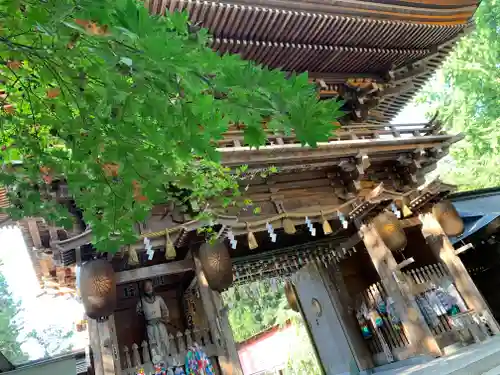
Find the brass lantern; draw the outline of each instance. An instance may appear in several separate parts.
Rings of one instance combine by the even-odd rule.
[[[461,235],[464,231],[464,224],[462,219],[458,213],[455,207],[451,201],[441,201],[433,206],[432,213],[439,223],[443,230],[447,236],[453,237]]]
[[[221,292],[230,287],[233,281],[232,264],[229,252],[224,243],[220,242],[216,242],[213,244],[205,243],[200,247],[199,254],[200,262],[208,284],[211,289],[216,291]]]
[[[92,319],[97,319],[110,316],[114,311],[116,307],[116,284],[115,275],[111,263],[103,259],[99,259],[84,263],[80,272],[80,280],[79,284],[81,299],[87,316]]]
[[[373,224],[375,228],[385,244],[390,250],[394,252],[403,250],[407,244],[407,240],[406,235],[400,224],[398,219],[394,213],[390,212],[384,212],[376,216],[373,220]]]
[[[295,292],[293,289],[293,287],[289,281],[288,280],[285,284],[284,289],[285,295],[287,299],[289,306],[293,311],[298,312],[299,312],[299,309],[297,300]]]

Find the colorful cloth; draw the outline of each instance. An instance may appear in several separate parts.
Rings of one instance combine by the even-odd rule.
[[[436,290],[436,295],[446,311],[451,310],[457,303],[456,299],[447,292],[443,289],[443,288],[439,287]]]
[[[186,371],[187,375],[215,375],[213,368],[209,359],[203,351],[198,347],[191,347],[187,353],[186,358]]]
[[[370,320],[374,326],[374,327],[378,328],[382,327],[383,323],[383,320],[377,310],[373,309],[369,311]]]
[[[396,326],[401,323],[401,320],[399,316],[396,311],[395,304],[394,300],[390,297],[388,297],[387,300],[387,314],[389,318],[391,323]]]

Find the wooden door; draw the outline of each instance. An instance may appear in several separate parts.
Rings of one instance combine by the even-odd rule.
[[[340,316],[328,291],[320,270],[316,264],[310,263],[295,274],[294,279],[295,289],[302,313],[308,327],[310,335],[324,371],[325,375],[342,375],[359,374],[359,369],[348,340],[340,320]]]

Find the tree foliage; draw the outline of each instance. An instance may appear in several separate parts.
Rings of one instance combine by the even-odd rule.
[[[272,287],[270,283],[260,281],[244,286],[234,287],[223,294],[224,301],[229,307],[228,317],[233,333],[236,342],[242,342],[263,331],[276,326],[281,326],[291,322],[296,330],[296,336],[290,346],[289,358],[286,365],[285,374],[292,375],[300,375],[305,374],[318,375],[322,373],[318,364],[314,350],[300,315],[290,309],[282,287]]]
[[[458,185],[462,190],[466,190],[500,185],[500,0],[486,0],[481,3],[475,16],[476,28],[471,34],[462,39],[435,78],[426,88],[418,100],[431,104],[431,112],[439,111],[440,118],[449,129],[466,134],[466,139],[451,150],[451,158],[441,168],[445,179]]]
[[[235,55],[220,56],[209,48],[210,37],[206,30],[190,24],[186,14],[177,12],[160,16],[150,16],[141,1],[134,0],[0,0],[0,79],[3,92],[0,97],[2,157],[7,164],[0,182],[8,188],[17,206],[9,211],[13,217],[42,216],[61,225],[70,226],[70,214],[48,193],[54,181],[66,181],[69,193],[83,212],[85,222],[93,228],[95,246],[106,251],[115,251],[122,245],[135,241],[134,223],[144,220],[154,203],[177,202],[203,213],[208,201],[220,199],[222,204],[231,204],[238,193],[238,182],[244,171],[232,173],[220,166],[216,143],[231,124],[244,124],[245,141],[255,147],[265,143],[263,120],[269,130],[288,132],[293,129],[299,140],[313,146],[331,134],[334,127],[333,122],[340,114],[340,102],[318,101],[315,87],[308,83],[307,74],[286,76],[283,72],[262,68]],[[9,168],[14,161],[23,161],[21,166]],[[178,193],[188,190],[187,197]]]
[[[43,357],[47,358],[66,353],[72,350],[73,346],[70,341],[74,334],[74,331],[66,331],[55,325],[51,325],[41,330],[33,330],[28,334],[28,338],[34,340],[43,350]]]
[[[8,360],[14,364],[17,364],[26,361],[28,357],[21,348],[21,343],[19,339],[21,328],[21,322],[19,322],[18,315],[20,311],[20,304],[15,301],[8,288],[8,285],[4,276],[0,272],[0,349],[2,353]]]
[[[284,324],[287,321],[298,316],[290,309],[283,291],[272,288],[270,284],[261,281],[252,283],[253,284],[238,287],[234,287],[223,294],[224,302],[230,307],[228,316],[236,342],[241,342],[258,333],[271,327]]]

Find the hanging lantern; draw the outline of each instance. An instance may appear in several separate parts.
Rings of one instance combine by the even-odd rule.
[[[407,243],[407,239],[404,231],[400,225],[399,220],[393,212],[383,212],[377,216],[373,219],[373,223],[378,233],[387,247],[392,251],[400,251],[405,248]]]
[[[295,292],[292,285],[288,280],[285,284],[284,289],[286,298],[291,309],[296,312],[299,312],[299,309],[297,300]]]
[[[222,242],[215,242],[214,244],[204,243],[200,248],[199,253],[199,257],[203,271],[207,280],[209,287],[213,290],[221,292],[225,290],[231,285],[233,280],[232,263],[228,249]]]
[[[111,263],[103,259],[88,261],[82,267],[80,273],[80,291],[82,302],[84,306],[85,312],[89,318],[96,319],[109,316],[114,312],[116,305],[116,286],[115,275]]]
[[[464,224],[462,219],[458,213],[455,207],[451,201],[441,201],[433,206],[432,213],[439,223],[443,230],[447,236],[453,237],[461,235],[464,231]]]

